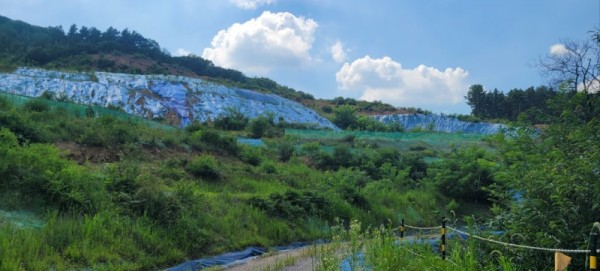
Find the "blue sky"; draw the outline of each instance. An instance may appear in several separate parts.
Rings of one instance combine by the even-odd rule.
[[[567,39],[580,41],[600,25],[600,0],[334,0],[102,0],[0,0],[0,15],[42,26],[62,26],[67,30],[71,24],[91,26],[104,30],[110,26],[120,29],[128,28],[156,41],[174,55],[192,53],[210,59],[217,65],[240,70],[248,75],[269,77],[284,85],[312,94],[318,98],[349,97],[368,100],[378,100],[401,107],[419,107],[439,113],[470,113],[463,97],[471,84],[482,84],[487,89],[507,90],[546,84],[545,80],[533,66],[539,58],[548,54],[551,47]]]

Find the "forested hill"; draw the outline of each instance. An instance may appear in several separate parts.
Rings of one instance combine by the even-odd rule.
[[[194,55],[176,57],[160,47],[158,42],[144,37],[138,32],[126,29],[120,30],[110,27],[104,31],[91,27],[71,25],[67,31],[62,26],[50,27],[41,27],[0,16],[0,67],[5,70],[23,66],[30,66],[51,69],[116,72],[135,74],[172,74],[208,78],[236,87],[275,94],[295,101],[314,100],[312,95],[283,86],[270,79],[249,77],[236,70],[217,67],[210,61]]]

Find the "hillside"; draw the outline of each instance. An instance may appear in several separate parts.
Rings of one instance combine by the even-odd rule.
[[[0,15],[0,71],[10,72],[19,67],[35,67],[53,70],[88,72],[96,71],[133,74],[158,74],[184,76],[201,79],[231,87],[251,90],[264,93],[273,94],[298,102],[322,114],[330,114],[332,109],[344,103],[344,98],[340,97],[332,100],[315,99],[312,95],[279,84],[271,79],[262,77],[248,77],[241,72],[216,66],[210,61],[194,55],[176,57],[161,49],[158,42],[144,37],[135,31],[125,29],[120,31],[111,27],[104,31],[91,27],[73,25],[66,31],[62,26],[50,27],[39,27],[20,21],[16,21]],[[399,112],[395,107],[379,102],[372,103],[362,101],[358,102],[346,99],[346,101],[355,104],[360,112]],[[416,112],[416,109],[409,109],[400,112]]]
[[[165,119],[169,123],[182,127],[187,126],[193,122],[210,122],[226,116],[234,111],[249,119],[254,119],[262,115],[267,116],[278,122],[300,125],[307,127],[337,129],[335,125],[315,112],[296,102],[288,100],[272,94],[265,94],[237,88],[230,88],[200,79],[180,76],[142,75],[119,74],[102,72],[72,73],[23,68],[19,68],[13,73],[0,73],[0,91],[29,97],[50,96],[58,100],[90,105],[97,105],[120,109],[127,113],[155,120]]]

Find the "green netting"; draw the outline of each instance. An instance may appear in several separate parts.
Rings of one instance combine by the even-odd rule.
[[[341,131],[311,130],[285,129],[285,136],[295,137],[301,140],[315,140],[329,142],[346,140],[350,137],[354,137],[354,142],[366,142],[370,144],[376,144],[380,146],[392,147],[404,150],[417,146],[421,146],[441,150],[447,150],[452,148],[475,144],[479,145],[483,145],[483,139],[486,135],[470,134],[457,134],[429,132],[380,132],[358,131]]]
[[[0,225],[7,223],[11,224],[19,228],[42,228],[44,225],[44,221],[36,216],[36,215],[30,212],[24,211],[5,211],[0,209]]]
[[[482,135],[474,134],[459,134],[424,132],[380,132],[358,131],[341,131],[311,130],[285,129],[285,135],[292,136],[296,136],[302,138],[333,140],[338,140],[346,138],[349,136],[353,136],[357,139],[372,140],[410,140],[433,141],[479,141],[486,136]]]
[[[99,106],[92,106],[56,101],[41,99],[5,93],[0,93],[0,97],[17,106],[21,106],[34,99],[38,99],[53,108],[61,108],[77,117],[86,117],[90,107],[93,111],[94,117],[110,116],[124,120],[145,125],[150,127],[171,130],[177,129],[175,127],[163,124],[137,116]]]

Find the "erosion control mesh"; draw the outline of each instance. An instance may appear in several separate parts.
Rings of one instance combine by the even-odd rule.
[[[473,134],[459,134],[428,132],[380,132],[358,131],[337,131],[315,130],[308,130],[286,129],[285,136],[295,137],[301,140],[338,141],[348,140],[353,137],[354,142],[362,142],[375,143],[381,146],[395,147],[402,149],[407,149],[415,146],[424,145],[439,149],[444,149],[452,147],[459,147],[474,144],[482,145],[485,135]]]
[[[90,106],[57,101],[48,100],[40,98],[34,98],[0,92],[0,98],[4,99],[13,104],[19,106],[23,105],[32,100],[37,99],[55,109],[57,108],[61,108],[78,117],[84,117],[91,113],[93,114],[93,117],[111,116],[120,119],[142,124],[150,127],[168,130],[172,130],[177,128],[163,124],[136,116],[99,106]]]

